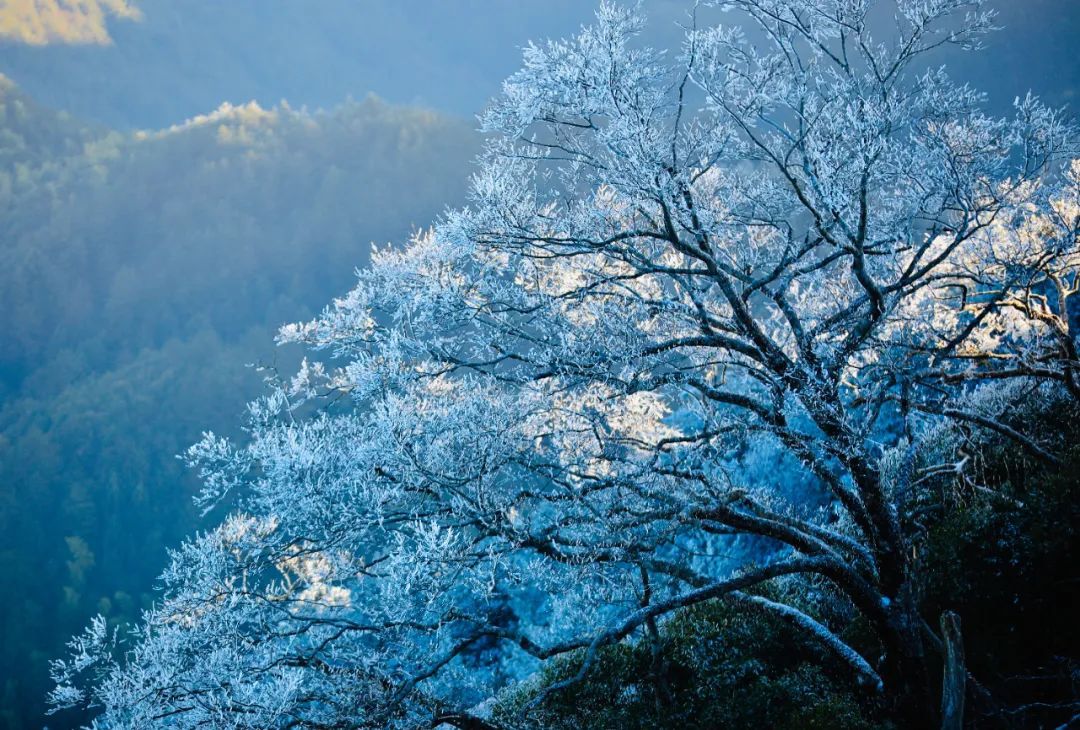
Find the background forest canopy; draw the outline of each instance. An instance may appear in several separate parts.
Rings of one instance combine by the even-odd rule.
[[[259,391],[262,377],[245,363],[294,365],[292,355],[273,347],[273,333],[282,322],[317,310],[329,294],[347,288],[371,241],[394,239],[459,200],[478,140],[469,123],[423,110],[389,106],[373,97],[321,112],[231,104],[159,132],[115,132],[39,106],[7,79],[0,78],[0,305],[5,336],[0,349],[0,568],[7,599],[0,604],[0,727],[40,727],[48,659],[62,648],[64,637],[97,611],[124,622],[147,606],[167,548],[197,525],[192,499],[197,482],[175,457],[208,426],[232,433],[243,403]]]
[[[0,4],[0,326],[0,544],[0,728],[41,727],[49,660],[62,654],[64,642],[96,613],[119,625],[133,622],[160,594],[153,589],[169,548],[207,525],[191,502],[199,483],[176,457],[206,429],[243,438],[237,415],[263,389],[262,374],[245,365],[267,363],[290,375],[301,354],[296,346],[273,347],[273,334],[282,323],[307,319],[355,282],[354,270],[368,263],[369,242],[399,241],[465,200],[466,179],[482,143],[474,121],[453,116],[476,113],[517,61],[524,40],[573,32],[595,7],[575,0],[511,4],[403,2],[400,7],[329,0],[316,4],[291,0],[260,16],[261,0],[167,2],[20,0]],[[989,37],[990,52],[948,58],[958,76],[989,92],[986,107],[1001,113],[1031,86],[1055,107],[1073,100],[1078,72],[1073,49],[1080,12],[1067,0],[998,3],[1005,31]],[[651,657],[607,655],[611,687],[587,687],[579,702],[596,705],[637,689]],[[689,646],[686,665],[719,659],[693,654],[700,633],[732,619],[694,614],[672,627],[672,646]],[[677,0],[645,2],[656,38],[677,38],[687,3]],[[88,717],[74,711],[48,719],[50,728],[76,725]],[[430,103],[443,111],[389,104],[380,98]],[[545,682],[574,674],[560,664]]]

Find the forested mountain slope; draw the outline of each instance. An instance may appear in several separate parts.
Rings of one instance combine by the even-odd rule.
[[[36,104],[7,79],[0,79],[0,327],[0,568],[6,600],[0,603],[0,727],[41,727],[48,659],[59,654],[64,637],[97,611],[122,620],[132,618],[153,598],[152,585],[168,546],[200,526],[190,497],[197,484],[174,457],[208,426],[226,430],[260,386],[262,375],[244,365],[289,356],[274,349],[271,335],[279,324],[307,315],[353,281],[353,268],[366,260],[370,243],[400,238],[461,199],[477,140],[468,123],[419,109],[392,107],[372,97],[326,112],[230,105],[167,129],[129,133],[94,127]]]

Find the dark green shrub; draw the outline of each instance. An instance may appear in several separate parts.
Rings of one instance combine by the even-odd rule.
[[[923,561],[923,614],[934,627],[942,611],[955,610],[962,618],[967,668],[982,685],[967,716],[976,727],[1057,727],[1080,711],[1080,633],[1074,628],[1080,604],[1080,551],[1077,528],[1080,523],[1080,449],[1073,448],[1058,469],[1017,459],[1016,451],[1003,444],[983,450],[982,480],[987,490],[969,498],[947,500],[940,519],[928,530]]]
[[[722,602],[710,602],[681,611],[659,628],[661,651],[655,660],[650,639],[603,648],[583,681],[552,692],[534,705],[544,688],[578,674],[583,657],[579,654],[554,662],[533,679],[503,694],[492,715],[499,726],[559,730],[655,728],[752,728],[829,729],[891,727],[877,719],[871,698],[860,695],[844,668],[835,666],[787,625],[760,611]]]

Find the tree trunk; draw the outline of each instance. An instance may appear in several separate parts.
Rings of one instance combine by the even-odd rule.
[[[929,730],[937,727],[937,708],[923,643],[921,620],[909,595],[899,599],[890,607],[888,624],[880,633],[886,651],[883,680],[894,711],[904,728]]]
[[[930,689],[929,674],[921,647],[915,649],[906,638],[903,646],[899,647],[901,654],[893,659],[895,670],[889,673],[894,675],[892,693],[897,713],[904,723],[904,727],[932,729],[936,723],[936,714]]]
[[[943,644],[944,668],[941,708],[942,721],[941,730],[962,730],[965,699],[966,673],[959,615],[954,612],[946,611],[940,617]]]

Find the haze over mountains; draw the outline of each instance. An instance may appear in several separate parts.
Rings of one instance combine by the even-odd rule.
[[[344,0],[232,0],[226,3],[209,0],[59,3],[87,8],[83,14],[65,18],[50,10],[59,0],[22,0],[7,6],[39,9],[21,16],[29,30],[14,30],[10,9],[0,14],[0,37],[10,39],[0,47],[0,69],[38,101],[117,128],[159,128],[211,110],[224,101],[243,103],[253,99],[268,107],[284,99],[295,106],[333,107],[349,96],[360,99],[372,92],[394,103],[420,104],[471,119],[519,65],[521,48],[529,42],[567,35],[591,19],[595,3],[579,0],[520,0],[510,3],[491,0],[367,2]],[[1015,96],[1031,88],[1055,106],[1068,102],[1076,91],[1078,73],[1074,45],[1080,26],[1080,4],[1068,0],[998,0],[999,24],[1007,30],[991,38],[987,52],[949,59],[956,75],[990,93],[991,108],[1005,113]],[[651,18],[647,40],[668,46],[681,37],[676,23],[688,24],[687,3],[678,0],[648,0],[644,6]],[[10,41],[40,34],[49,17],[67,22],[53,31],[49,45],[29,45]],[[59,43],[66,35],[93,38],[112,37],[109,43]]]
[[[291,361],[291,353],[275,353],[272,334],[282,322],[310,316],[334,294],[348,288],[354,267],[364,263],[371,242],[398,239],[462,199],[463,184],[478,140],[467,124],[426,111],[393,107],[372,97],[323,113],[298,112],[288,107],[228,106],[160,131],[132,133],[82,124],[71,116],[41,107],[5,79],[0,94],[3,166],[0,170],[0,317],[6,335],[0,347],[0,563],[8,600],[1,603],[0,725],[38,728],[47,682],[45,661],[58,653],[64,637],[96,612],[131,620],[152,598],[153,579],[164,562],[166,549],[198,525],[190,498],[196,483],[174,457],[207,428],[229,431],[262,379],[244,363]]]

